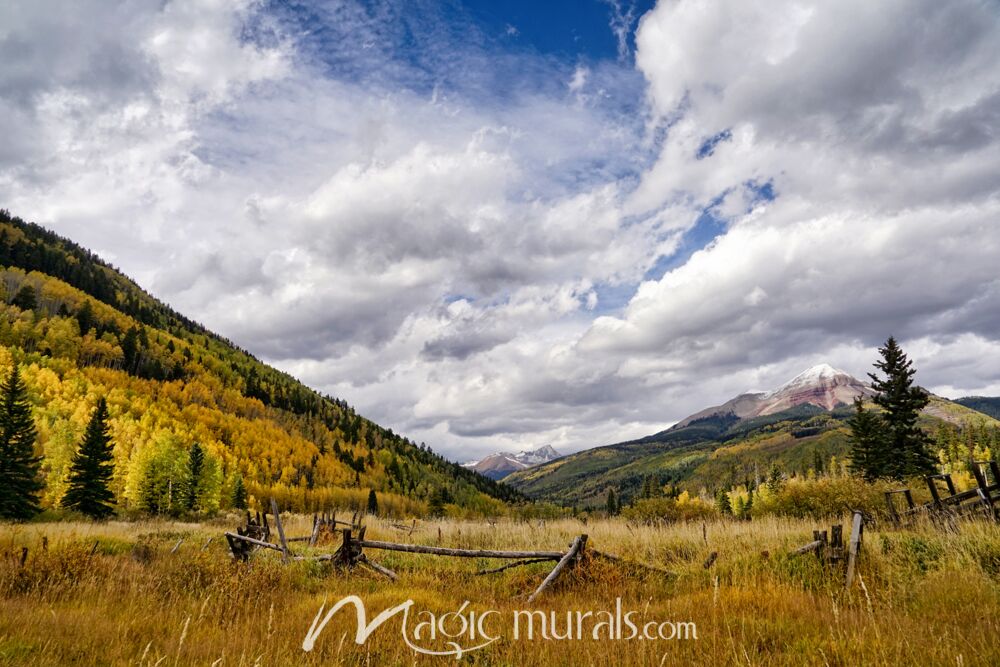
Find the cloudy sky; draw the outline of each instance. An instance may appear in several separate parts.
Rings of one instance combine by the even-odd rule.
[[[894,333],[917,362],[919,382],[943,395],[1000,394],[1000,6],[991,0],[698,1],[621,1],[229,0],[13,0],[0,5],[0,205],[95,249],[163,300],[315,387],[346,399],[369,416],[459,460],[546,444],[568,451],[644,435],[747,389],[771,388],[820,361],[863,375],[879,342]]]

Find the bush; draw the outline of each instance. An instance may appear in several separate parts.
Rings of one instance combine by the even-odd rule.
[[[839,516],[851,510],[861,510],[872,516],[883,516],[886,512],[885,491],[907,485],[885,481],[867,482],[859,477],[843,476],[844,477],[795,478],[782,482],[776,489],[764,484],[755,495],[752,516],[779,515],[800,518],[813,518],[818,519]]]
[[[663,520],[669,522],[699,520],[717,517],[718,513],[715,504],[696,497],[692,497],[685,491],[676,498],[659,497],[638,500],[633,506],[623,509],[621,513],[626,519],[640,521],[648,521]]]

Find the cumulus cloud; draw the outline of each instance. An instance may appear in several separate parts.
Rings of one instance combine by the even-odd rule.
[[[346,398],[371,417],[459,459],[548,443],[569,450],[641,436],[742,391],[771,387],[824,360],[862,376],[884,336],[896,333],[916,358],[922,384],[946,393],[996,393],[1000,284],[995,275],[1000,179],[1000,16],[985,2],[780,2],[761,7],[746,3],[662,2],[638,21],[629,3],[608,3],[622,58],[613,62],[555,59],[506,48],[469,26],[456,33],[432,7],[348,2],[275,5],[244,0],[174,0],[154,2],[0,6],[0,108],[0,202],[15,213],[48,225],[107,256],[166,301],[318,388]]]

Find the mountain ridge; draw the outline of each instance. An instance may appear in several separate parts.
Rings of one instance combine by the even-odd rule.
[[[498,481],[512,473],[548,463],[563,456],[550,445],[543,445],[533,450],[514,452],[495,452],[481,459],[464,463],[463,466],[485,476]]]
[[[602,506],[609,488],[625,501],[636,495],[647,477],[696,493],[741,483],[777,465],[785,471],[804,473],[818,461],[844,460],[849,450],[849,428],[846,421],[854,414],[850,403],[857,395],[872,396],[870,386],[824,363],[808,369],[774,390],[741,394],[724,403],[698,412],[666,429],[641,438],[584,450],[534,468],[513,473],[502,480],[529,496],[564,504]],[[925,428],[984,421],[993,426],[1000,426],[1000,422],[952,401],[933,395],[920,420]]]
[[[524,500],[519,492],[464,468],[357,413],[346,401],[321,394],[169,307],[99,257],[70,240],[0,209],[0,363],[19,364],[35,398],[36,420],[41,419],[38,442],[47,488],[43,502],[46,507],[57,506],[84,415],[97,394],[107,396],[116,443],[115,493],[123,510],[172,511],[170,491],[191,443],[198,441],[207,449],[212,467],[210,507],[226,509],[235,480],[241,479],[256,499],[275,497],[290,509],[310,510],[341,501],[363,508],[369,490],[378,491],[388,511],[419,512],[437,495],[469,511],[497,513],[505,503]]]
[[[836,369],[825,362],[809,368],[777,388],[766,392],[750,392],[741,394],[720,405],[707,408],[679,421],[674,427],[682,428],[702,418],[720,414],[731,414],[739,418],[765,416],[786,410],[802,404],[811,404],[831,411],[839,404],[850,405],[856,396],[872,395],[871,387],[847,373]]]

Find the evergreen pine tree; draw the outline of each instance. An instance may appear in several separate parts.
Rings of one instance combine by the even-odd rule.
[[[901,478],[909,475],[930,474],[935,471],[935,461],[929,450],[929,440],[917,424],[919,413],[929,403],[929,396],[922,388],[913,386],[913,377],[916,371],[893,337],[890,337],[879,351],[882,358],[874,364],[885,375],[884,379],[875,374],[869,373],[876,394],[873,400],[884,412],[882,419],[885,424],[886,443],[888,448],[884,456],[884,473],[890,477]]]
[[[617,499],[615,493],[613,489],[609,489],[607,498],[606,509],[608,515],[611,516],[618,514],[619,509]]]
[[[108,486],[113,472],[113,448],[107,423],[108,413],[105,398],[100,398],[87,427],[83,442],[72,460],[68,481],[69,487],[61,502],[63,507],[76,510],[94,519],[104,519],[113,513],[114,496]]]
[[[378,515],[379,511],[378,499],[376,493],[374,489],[371,489],[368,496],[367,505],[367,511],[369,515]]]
[[[716,496],[716,506],[720,514],[724,515],[724,516],[733,514],[732,507],[729,495],[726,491],[720,490]]]
[[[12,303],[17,306],[22,310],[33,310],[37,308],[37,301],[36,292],[33,286],[26,283],[19,290],[16,294]]]
[[[851,446],[850,456],[851,460],[850,467],[853,472],[862,476],[865,480],[872,481],[887,474],[885,425],[880,415],[865,408],[863,399],[859,396],[854,400],[855,413],[848,422],[851,430],[850,442]]]
[[[248,495],[241,475],[237,474],[234,486],[232,498],[232,507],[235,509],[247,509],[248,503]]]
[[[198,509],[198,495],[202,473],[204,466],[204,451],[199,443],[195,442],[192,446],[189,452],[188,465],[188,481],[185,500],[185,509],[192,510]]]
[[[0,472],[0,517],[7,519],[27,519],[39,511],[38,494],[44,486],[39,477],[41,457],[35,456],[34,449],[36,434],[31,407],[28,401],[26,388],[20,376],[16,362],[7,379],[0,387]]]
[[[95,321],[93,310],[89,300],[85,300],[83,304],[77,312],[76,317],[79,327],[81,336],[85,335],[93,328]]]

